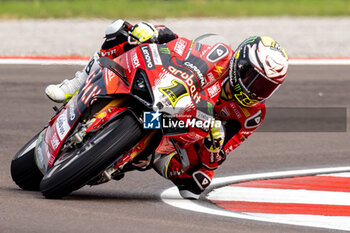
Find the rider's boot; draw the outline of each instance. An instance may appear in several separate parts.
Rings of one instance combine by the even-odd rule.
[[[52,84],[46,87],[45,92],[48,97],[55,102],[61,103],[66,102],[72,98],[72,97],[79,89],[83,84],[88,76],[89,76],[90,72],[100,67],[97,62],[97,60],[99,57],[98,53],[96,52],[82,71],[77,71],[74,78],[70,79],[71,80],[66,79],[62,82],[59,84],[55,84],[57,85]]]
[[[180,158],[178,154],[175,153],[167,156],[162,156],[154,162],[154,168],[159,174],[168,179],[172,181],[178,188],[181,196],[186,199],[195,199],[195,200],[199,199],[200,195],[210,184],[214,174],[214,172],[203,167],[195,171],[190,175],[184,171],[182,167]]]

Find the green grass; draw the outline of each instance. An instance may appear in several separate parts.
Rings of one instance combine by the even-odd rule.
[[[40,18],[73,18],[77,17],[84,18],[107,18],[111,19],[120,18],[140,18],[144,19],[172,17],[240,17],[263,16],[350,16],[350,0],[191,0],[151,0],[147,1],[137,0],[120,0],[116,1],[110,0],[29,0],[0,0],[0,18],[5,19]]]

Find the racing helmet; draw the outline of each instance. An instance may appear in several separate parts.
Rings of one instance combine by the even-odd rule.
[[[251,107],[269,98],[279,87],[284,82],[288,67],[288,58],[283,48],[275,41],[272,38],[264,36],[254,36],[248,38],[239,45],[235,52],[233,57],[230,62],[230,68],[229,79],[231,91],[234,98],[238,104],[244,107]]]

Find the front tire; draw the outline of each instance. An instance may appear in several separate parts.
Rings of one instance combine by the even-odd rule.
[[[75,154],[67,156],[62,154],[60,158],[68,157],[67,159],[57,160],[54,165],[45,175],[40,184],[40,189],[43,195],[47,198],[59,198],[63,197],[85,185],[90,180],[96,176],[114,161],[123,153],[127,151],[139,141],[142,135],[141,125],[133,115],[126,113],[96,134],[92,139],[88,141],[80,148],[74,151]]]
[[[43,175],[38,168],[35,161],[34,154],[36,143],[40,133],[39,133],[30,140],[14,157],[11,163],[11,176],[13,180],[18,186],[24,190],[36,191],[40,191],[40,183],[43,177]]]

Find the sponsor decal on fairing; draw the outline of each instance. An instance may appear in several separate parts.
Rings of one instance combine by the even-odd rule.
[[[69,107],[69,117],[70,121],[73,121],[75,118],[76,117],[75,112],[75,107],[74,103],[71,103]]]
[[[70,129],[70,127],[68,123],[67,116],[67,110],[66,110],[58,117],[56,125],[56,130],[60,140],[62,141],[65,137],[69,131]]]
[[[151,44],[148,46],[150,46],[154,61],[155,65],[162,65],[162,63],[158,50],[158,46],[155,44]]]
[[[52,149],[55,150],[56,150],[60,143],[59,139],[58,138],[56,133],[54,133],[51,140]]]
[[[205,79],[202,73],[198,67],[191,63],[187,61],[183,64],[185,65],[195,72],[199,80],[200,80],[201,86],[204,86],[205,84]]]
[[[216,83],[213,85],[209,88],[208,87],[208,91],[210,98],[212,98],[218,94],[221,90],[221,87],[219,83]]]
[[[148,45],[143,45],[145,46],[140,46],[140,48],[142,52],[142,54],[146,63],[146,67],[148,70],[152,70],[155,69],[155,65],[152,57],[151,52]]]
[[[192,96],[196,104],[197,104],[200,102],[201,98],[197,90],[197,88],[194,83],[193,78],[194,78],[194,74],[188,74],[187,72],[179,70],[172,66],[169,66],[168,68],[171,73],[175,75],[180,77],[185,80],[186,83],[189,87],[191,96]]]
[[[187,45],[187,42],[184,40],[180,38],[179,38],[176,43],[174,49],[175,52],[181,56],[182,56],[185,49]]]
[[[134,69],[138,68],[140,65],[140,63],[136,52],[134,51],[131,55],[131,59],[132,65]]]

